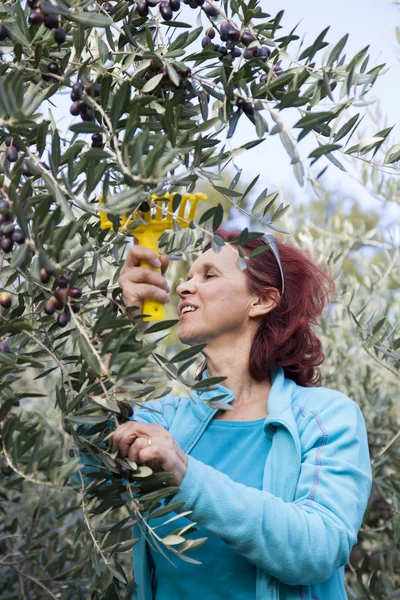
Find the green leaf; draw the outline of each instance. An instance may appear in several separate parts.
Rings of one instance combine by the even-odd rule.
[[[131,86],[129,81],[124,81],[121,85],[118,91],[113,93],[113,99],[111,111],[111,121],[114,128],[116,127],[119,119],[121,115],[125,112],[130,96]]]
[[[392,164],[400,160],[400,144],[397,144],[388,149],[383,162],[386,164]]]
[[[103,132],[102,127],[97,124],[93,122],[87,121],[88,122],[83,122],[75,124],[69,127],[70,131],[74,133],[90,133]]]
[[[298,60],[303,60],[306,58],[309,60],[306,62],[311,62],[312,59],[319,50],[327,46],[329,44],[323,41],[327,32],[330,28],[329,25],[326,29],[321,32],[312,45],[303,51]]]
[[[172,320],[167,320],[158,322],[152,325],[147,329],[142,333],[144,334],[150,334],[167,329],[174,326],[175,325],[179,322],[179,319],[174,319]]]
[[[94,350],[93,346],[88,342],[84,334],[80,331],[78,326],[76,330],[78,343],[81,352],[83,357],[86,361],[90,369],[99,377],[101,373],[101,366],[97,354]]]
[[[264,190],[263,190],[254,203],[252,207],[250,213],[254,214],[259,211],[263,210],[263,215],[267,214],[266,213],[272,205],[279,194],[279,192],[273,192],[270,194],[266,195],[268,191],[268,187]]]
[[[181,536],[177,535],[172,535],[172,534],[160,539],[165,544],[169,546],[177,545],[180,544],[185,541],[185,538]]]
[[[161,73],[156,75],[150,79],[146,83],[142,88],[141,91],[142,93],[146,93],[151,91],[155,89],[160,83],[163,78],[163,74]]]
[[[55,130],[52,137],[52,151],[50,157],[50,164],[52,168],[53,176],[57,176],[58,169],[60,162],[60,138],[57,130]]]
[[[106,27],[110,26],[114,23],[111,18],[97,11],[89,12],[85,12],[68,12],[68,18],[72,21],[87,28],[96,27]]]
[[[312,128],[316,125],[326,122],[334,117],[333,113],[329,111],[324,111],[320,112],[309,112],[292,127],[297,128]]]
[[[196,345],[191,347],[191,348],[181,351],[177,354],[171,359],[168,361],[172,363],[179,362],[183,361],[198,355],[206,346],[208,344],[200,344]]]
[[[347,33],[346,35],[342,37],[340,41],[335,45],[330,54],[327,61],[327,65],[330,66],[337,60],[338,60],[340,55],[346,44],[349,36]]]
[[[231,197],[237,197],[242,196],[242,193],[231,189],[215,185],[213,185],[214,189],[218,192],[226,196]]]
[[[325,154],[341,148],[342,146],[339,144],[323,144],[325,145],[320,145],[317,149],[313,150],[308,156],[308,158],[318,158]]]
[[[335,142],[337,142],[341,139],[347,135],[356,123],[359,116],[359,112],[357,114],[350,118],[339,130],[334,136],[334,138]]]

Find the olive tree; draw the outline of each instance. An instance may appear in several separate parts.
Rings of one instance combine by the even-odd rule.
[[[237,240],[238,266],[246,269],[243,245],[266,230],[298,235],[302,224],[287,220],[288,207],[274,190],[257,190],[257,177],[243,184],[242,170],[235,168],[241,154],[257,147],[266,156],[270,136],[278,136],[290,159],[298,186],[308,185],[324,203],[323,174],[328,164],[345,171],[348,157],[368,166],[384,148],[383,165],[393,174],[398,170],[399,146],[388,144],[392,127],[379,128],[365,139],[358,136],[368,94],[385,65],[371,65],[367,46],[352,56],[345,55],[347,37],[330,41],[328,28],[306,47],[295,30],[285,31],[283,11],[269,16],[259,0],[183,0],[101,2],[58,0],[7,1],[0,6],[0,139],[2,146],[0,185],[0,409],[3,488],[0,532],[2,597],[128,598],[135,585],[130,562],[131,527],[134,522],[168,555],[190,561],[190,550],[206,541],[195,537],[196,527],[166,537],[152,528],[152,517],[172,513],[175,505],[162,506],[177,490],[168,484],[169,474],[131,463],[112,452],[112,430],[131,416],[133,407],[172,391],[187,395],[212,387],[220,377],[197,383],[191,374],[203,346],[180,349],[174,337],[175,317],[148,323],[135,311],[123,307],[117,280],[131,239],[161,207],[163,218],[172,217],[171,226],[159,239],[160,250],[173,258],[176,275],[183,261],[190,262],[209,239],[216,253],[225,243],[215,232],[228,215],[245,215],[255,232],[245,227]],[[374,280],[347,279],[343,289],[346,313],[330,315],[337,327],[346,321],[358,335],[347,338],[361,355],[364,346],[394,373],[398,367],[398,343],[385,320],[394,303],[382,306],[380,320],[372,325],[362,300],[379,287],[380,271]],[[333,372],[346,353],[335,328],[325,326],[326,345],[332,350],[326,376],[328,383],[345,386],[362,405],[361,393]],[[376,464],[380,469],[393,426],[386,408],[379,413]],[[343,248],[338,248],[334,230],[321,248],[341,272]],[[364,594],[370,586],[356,564],[351,585]],[[238,121],[244,121],[253,140],[240,145],[237,140]],[[205,185],[211,190],[193,215],[187,209]],[[356,365],[365,387],[372,375],[369,364],[361,359]],[[70,124],[55,116],[69,95]],[[303,140],[313,145],[306,159],[301,156]],[[82,462],[92,461],[91,478],[82,471]],[[390,540],[398,545],[398,524],[395,520]],[[293,126],[287,126],[286,115],[298,115]],[[388,479],[380,473],[382,490]],[[365,597],[379,598],[379,590]]]

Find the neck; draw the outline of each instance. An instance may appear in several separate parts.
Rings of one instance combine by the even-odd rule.
[[[249,358],[251,346],[251,337],[246,340],[236,338],[227,343],[220,344],[221,340],[214,340],[208,344],[203,353],[207,360],[207,373],[208,377],[223,376],[227,378],[220,384],[231,390],[234,394],[235,398],[231,405],[237,408],[242,407],[243,409],[253,407],[256,405],[267,405],[268,392],[271,388],[270,375],[266,372],[266,379],[260,382],[252,378],[249,372]]]

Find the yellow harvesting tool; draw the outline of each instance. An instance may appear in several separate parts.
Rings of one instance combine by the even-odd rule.
[[[173,220],[177,222],[181,228],[187,228],[194,217],[199,200],[207,200],[207,195],[203,193],[190,194],[186,192],[182,197],[176,212],[173,211],[173,206],[175,194],[166,193],[162,197],[154,195],[150,196],[150,201],[142,203],[137,210],[131,216],[121,215],[119,230],[129,231],[137,240],[139,244],[151,249],[159,256],[159,250],[158,241],[163,232],[173,227]],[[143,317],[143,321],[164,320],[166,316],[164,303],[150,298],[144,298],[142,313],[147,316]],[[113,229],[113,224],[108,218],[106,212],[100,210],[100,223],[101,229]],[[161,268],[157,268],[142,260],[139,266],[144,266],[161,273]],[[103,204],[102,195],[98,203]],[[139,220],[138,215],[141,219],[140,225],[136,224]]]

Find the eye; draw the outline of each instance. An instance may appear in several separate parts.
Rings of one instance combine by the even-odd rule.
[[[207,273],[205,277],[207,279],[209,277],[213,277],[215,276],[209,273]]]

